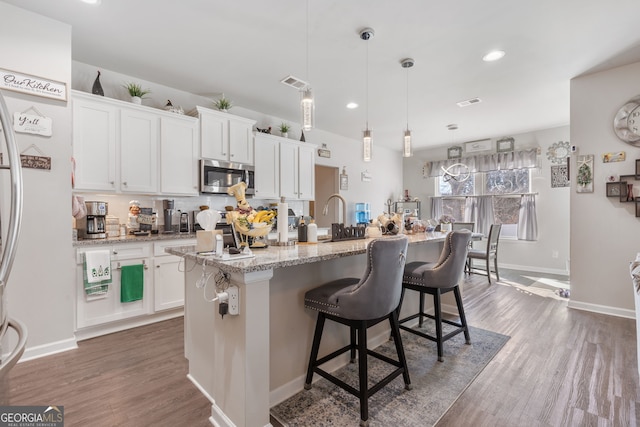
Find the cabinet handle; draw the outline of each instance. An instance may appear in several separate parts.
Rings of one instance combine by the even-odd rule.
[[[156,268],[160,268],[160,265],[156,265]]]
[[[234,157],[234,154],[231,154],[230,157]]]
[[[113,186],[115,185],[115,182],[113,181],[108,182]]]
[[[118,252],[114,250],[113,253],[115,255],[119,254],[118,253]]]
[[[126,181],[122,183],[122,185],[127,186],[127,182]]]

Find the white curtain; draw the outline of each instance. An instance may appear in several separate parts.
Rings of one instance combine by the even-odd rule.
[[[494,222],[493,203],[492,196],[478,196],[477,199],[477,217],[476,232],[484,234],[486,236],[488,236],[491,226]]]
[[[432,200],[431,207],[431,214],[430,218],[438,220],[442,215],[443,214],[442,207],[442,199],[438,197],[432,197],[431,202]]]
[[[521,203],[519,213],[519,218],[517,234],[518,240],[526,240],[533,241],[537,240],[538,231],[535,199],[535,195],[523,195],[521,198]]]
[[[477,213],[477,199],[474,197],[467,197],[465,200],[465,207],[464,222],[468,222],[475,223],[478,216]]]

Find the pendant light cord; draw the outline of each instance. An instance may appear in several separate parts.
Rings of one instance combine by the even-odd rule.
[[[407,66],[406,84],[406,88],[407,96],[406,102],[407,120],[407,130],[409,130],[409,69]]]
[[[307,0],[306,5],[306,35],[305,33],[306,39],[306,77],[307,83],[308,85],[309,79],[309,0]]]
[[[368,97],[369,81],[368,60],[369,56],[369,52],[368,39],[366,42],[366,57],[365,78],[365,104],[366,126],[366,130],[368,130]]]

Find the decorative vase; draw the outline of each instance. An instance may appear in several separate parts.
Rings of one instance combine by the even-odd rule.
[[[104,92],[99,79],[101,74],[98,70],[97,75],[97,76],[93,84],[92,90],[92,94],[98,95],[100,96],[104,96]]]
[[[442,223],[441,226],[441,232],[444,233],[449,232],[452,230],[452,226],[451,223]]]
[[[305,135],[304,136],[304,132],[302,129],[301,134],[300,141],[302,142],[306,142]]]
[[[228,110],[223,108],[224,109],[219,109],[219,111],[226,113],[228,112]]]
[[[131,102],[134,104],[141,105],[142,103],[142,98],[138,96],[132,96],[131,98]]]
[[[288,132],[281,132],[281,136],[284,138],[288,138]]]
[[[633,191],[633,184],[629,183],[628,185],[627,183],[627,201],[632,201],[634,200]]]

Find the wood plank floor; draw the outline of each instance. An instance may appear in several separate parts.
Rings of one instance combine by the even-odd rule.
[[[568,309],[566,301],[524,286],[509,284],[505,281],[489,286],[485,277],[475,275],[465,279],[463,287],[465,309],[471,325],[509,335],[511,339],[442,418],[436,426],[640,426],[640,395],[636,357],[635,321]],[[187,366],[183,354],[183,324],[180,318],[80,342],[77,350],[18,364],[8,376],[3,392],[5,405],[65,405],[65,426],[209,426],[210,404],[186,378]]]

